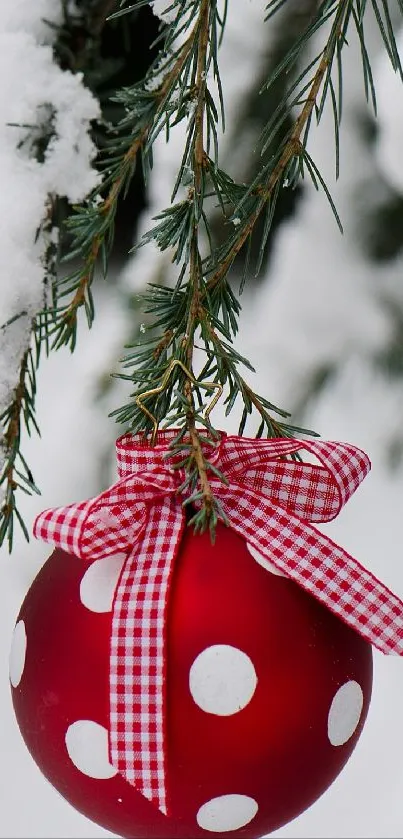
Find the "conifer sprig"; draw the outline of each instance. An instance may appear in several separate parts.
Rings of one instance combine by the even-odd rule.
[[[341,223],[326,184],[306,148],[312,117],[320,121],[328,95],[332,102],[335,130],[336,172],[339,167],[338,129],[341,116],[341,56],[351,18],[361,35],[365,5],[358,0],[340,0],[320,3],[309,27],[268,82],[273,83],[277,73],[287,69],[290,73],[311,39],[325,25],[330,28],[319,53],[291,83],[287,92],[287,109],[282,105],[269,121],[261,139],[262,153],[270,145],[281,127],[280,114],[288,113],[291,107],[299,109],[294,125],[278,144],[277,153],[261,168],[251,185],[237,184],[219,168],[217,123],[218,115],[206,78],[208,38],[216,46],[208,27],[208,13],[217,13],[216,3],[201,0],[197,68],[195,75],[196,103],[193,123],[188,131],[185,152],[173,193],[175,197],[185,169],[191,170],[192,183],[186,198],[162,211],[155,227],[146,234],[145,241],[154,240],[161,250],[172,249],[174,262],[180,267],[175,290],[151,288],[147,312],[153,315],[155,339],[128,354],[123,364],[133,368],[130,378],[138,390],[150,388],[154,376],[162,375],[173,357],[180,359],[193,371],[195,343],[200,340],[207,358],[198,377],[207,376],[227,388],[226,407],[229,414],[239,396],[243,404],[239,433],[243,433],[249,413],[257,411],[261,419],[256,436],[291,436],[299,430],[287,422],[287,413],[258,396],[239,373],[239,365],[249,363],[239,356],[233,346],[240,306],[228,283],[228,274],[236,256],[251,237],[258,218],[264,211],[265,223],[256,272],[259,271],[279,192],[285,183],[296,184],[299,178],[308,175],[316,187],[324,190],[340,227]],[[194,476],[194,484],[199,486],[192,499],[201,506],[195,516],[195,524],[202,529],[209,524],[214,503],[208,481],[208,465],[197,442],[193,397],[190,381],[181,382],[181,374],[178,369],[176,390],[174,380],[162,399],[160,395],[148,405],[149,411],[163,421],[172,423],[170,412],[174,413],[176,425],[186,425],[191,441],[189,459],[184,468]],[[214,194],[226,218],[233,222],[233,233],[221,248],[214,248],[207,215],[204,209],[207,194]],[[128,422],[134,431],[147,430],[147,418],[130,404],[114,413],[119,419]],[[392,28],[383,29],[377,17],[392,62],[397,68],[398,59],[388,40]],[[202,224],[209,244],[209,253],[202,258],[199,243]],[[209,140],[214,137],[214,155],[210,157],[211,146],[203,146],[204,120]],[[281,2],[268,2],[267,20],[280,10]],[[370,78],[365,51],[363,55],[364,77],[367,91],[373,87],[367,82]],[[339,75],[337,94],[331,71],[336,57]],[[214,70],[218,65],[218,57],[214,56]]]
[[[2,429],[0,487],[2,502],[0,510],[0,547],[6,540],[10,553],[12,549],[15,518],[28,541],[29,535],[18,506],[18,495],[21,491],[28,495],[39,494],[31,469],[22,451],[22,434],[24,426],[30,436],[32,430],[41,435],[36,416],[37,371],[43,351],[48,354],[50,350],[48,329],[56,279],[58,246],[58,230],[56,226],[56,210],[53,196],[49,194],[45,216],[37,232],[37,237],[41,236],[44,244],[42,260],[44,274],[43,289],[43,310],[29,321],[28,312],[23,310],[0,328],[4,332],[18,320],[22,318],[30,323],[30,340],[23,354],[20,365],[18,382],[9,403],[0,414],[0,425]]]

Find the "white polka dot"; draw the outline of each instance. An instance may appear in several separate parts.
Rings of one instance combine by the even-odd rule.
[[[360,720],[363,704],[363,693],[359,684],[355,681],[348,681],[339,688],[334,697],[331,704],[328,717],[328,736],[332,745],[337,746],[342,745],[348,741],[355,731]]]
[[[279,570],[278,570],[276,566],[267,559],[251,544],[247,542],[247,548],[251,555],[255,560],[255,561],[272,574],[283,577],[287,577],[287,575]]]
[[[255,800],[249,796],[236,794],[230,794],[214,798],[202,805],[197,814],[197,822],[200,827],[211,832],[225,832],[234,830],[242,827],[249,823],[255,816],[258,810],[258,806]]]
[[[82,578],[80,586],[80,599],[84,606],[93,612],[100,613],[111,611],[113,603],[113,599],[115,591],[126,556],[125,552],[100,559],[92,563]]]
[[[192,696],[196,704],[205,712],[221,716],[228,716],[236,713],[243,709],[250,701],[255,691],[257,683],[257,678],[254,666],[249,656],[239,649],[229,645],[215,645],[207,648],[197,656],[191,667],[189,675],[189,685]]]
[[[69,726],[65,736],[66,748],[72,763],[86,776],[97,779],[109,779],[116,775],[118,771],[109,763],[108,748],[108,731],[98,723],[88,720],[79,720]]]
[[[27,641],[26,631],[24,621],[20,620],[15,626],[12,638],[9,661],[9,676],[11,684],[15,688],[18,686],[21,680],[25,664]]]

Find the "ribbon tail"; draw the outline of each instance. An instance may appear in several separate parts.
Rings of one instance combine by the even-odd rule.
[[[221,496],[227,493],[229,497],[227,509],[233,528],[277,567],[383,653],[403,655],[403,602],[347,552],[319,530],[262,498],[257,499],[255,494],[243,487],[241,497],[234,497],[229,490],[223,490]]]
[[[146,527],[129,556],[116,591],[113,611],[110,666],[110,760],[119,772],[164,814],[168,814],[167,799],[166,744],[166,628],[168,595],[174,563],[184,524],[183,512],[176,499],[167,499],[150,507]]]

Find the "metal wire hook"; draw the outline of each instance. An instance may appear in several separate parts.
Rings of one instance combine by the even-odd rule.
[[[150,420],[153,424],[153,431],[151,439],[151,445],[154,446],[157,437],[159,424],[156,418],[143,403],[148,397],[157,395],[161,393],[165,390],[170,377],[175,367],[180,367],[190,381],[193,385],[206,390],[217,390],[217,392],[209,404],[204,413],[204,417],[207,421],[211,412],[222,395],[223,391],[222,385],[215,382],[205,381],[201,382],[197,381],[180,359],[173,359],[166,370],[159,386],[143,392],[135,397],[135,401],[137,405]]]

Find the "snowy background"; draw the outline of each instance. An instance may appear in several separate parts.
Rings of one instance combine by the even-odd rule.
[[[239,350],[255,364],[255,387],[276,403],[299,411],[305,423],[319,431],[323,438],[351,441],[368,451],[374,469],[337,520],[325,530],[402,597],[403,593],[403,464],[398,456],[402,439],[403,381],[376,363],[390,345],[396,312],[403,311],[403,256],[380,262],[370,261],[362,244],[370,213],[392,191],[403,194],[403,87],[384,60],[380,40],[370,19],[368,33],[378,90],[379,133],[371,145],[363,140],[362,122],[367,116],[357,45],[353,36],[345,56],[344,118],[341,141],[341,178],[334,184],[333,128],[330,114],[326,114],[320,129],[312,134],[311,153],[330,184],[346,233],[341,237],[324,198],[307,184],[295,216],[280,228],[267,277],[244,294]],[[98,286],[96,323],[89,334],[83,324],[75,356],[64,349],[42,364],[39,376],[38,419],[43,438],[26,441],[26,455],[43,495],[23,500],[22,511],[29,527],[39,510],[87,497],[99,490],[100,475],[114,477],[109,457],[117,431],[107,412],[121,403],[121,392],[99,399],[99,382],[117,363],[129,327],[122,290],[140,290],[158,269],[158,255],[144,248],[113,284]],[[280,837],[403,837],[403,661],[374,652],[374,692],[367,723],[354,755],[329,791],[306,813],[273,835]],[[1,606],[0,659],[0,836],[14,839],[52,837],[99,837],[111,835],[75,812],[43,779],[22,743],[12,711],[8,678],[8,651],[15,618],[27,589],[49,552],[46,546],[17,537],[13,556],[1,550],[0,573]],[[8,201],[0,199],[1,288],[4,323],[38,274],[38,257],[27,244],[50,182],[27,165],[17,172],[12,167],[9,134],[2,126],[11,121],[30,121],[22,105],[35,110],[38,87],[27,83],[26,64],[14,78],[12,96],[0,93],[0,178],[10,191]],[[237,110],[244,83],[262,46],[262,0],[233,1],[222,59],[229,123]],[[47,18],[58,3],[12,0],[7,24],[0,59],[10,79],[10,59],[16,67],[29,46],[45,78],[57,74],[43,51],[38,8]],[[149,215],[167,203],[181,139],[179,130],[172,145],[156,147]],[[70,97],[69,127],[92,117],[96,105],[70,80],[63,96],[56,79],[53,103],[57,110]],[[319,369],[331,369],[326,385],[301,408],[313,377]],[[216,407],[215,424],[236,432],[237,416],[224,421]],[[68,162],[79,184],[82,159]],[[16,347],[4,347],[3,374]],[[28,177],[31,183],[37,206],[23,193]],[[21,99],[19,115],[10,116],[10,102]],[[16,298],[10,279],[22,282]],[[145,229],[150,217],[145,213],[140,225]]]

